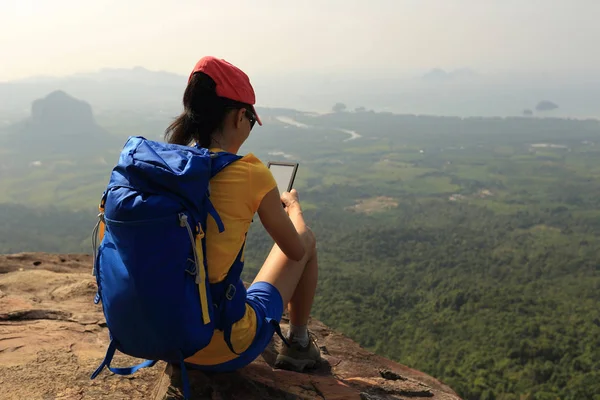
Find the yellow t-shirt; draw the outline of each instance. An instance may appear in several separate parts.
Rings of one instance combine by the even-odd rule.
[[[211,200],[223,223],[225,228],[224,232],[219,233],[216,223],[212,218],[208,218],[206,237],[206,252],[208,268],[208,278],[210,283],[220,282],[225,278],[230,267],[236,259],[255,214],[264,196],[276,186],[276,182],[268,168],[256,157],[251,153],[229,165],[211,179],[210,184]],[[233,359],[238,356],[230,351],[224,339],[222,330],[215,330],[213,338],[208,346],[187,359],[186,362],[202,365],[210,365],[219,364]],[[244,351],[251,345],[256,333],[256,314],[250,306],[246,303],[246,312],[243,318],[234,324],[232,328],[231,341],[233,347],[238,354]],[[222,149],[210,149],[216,152]]]

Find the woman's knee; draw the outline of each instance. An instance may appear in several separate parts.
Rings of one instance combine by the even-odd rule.
[[[305,240],[305,248],[308,253],[312,255],[315,251],[317,246],[317,240],[315,235],[313,231],[308,227],[306,227]]]

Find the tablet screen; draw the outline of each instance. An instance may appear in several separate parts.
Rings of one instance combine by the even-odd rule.
[[[268,167],[276,181],[279,191],[282,193],[286,191],[291,191],[298,166],[298,163],[289,163],[269,162]]]

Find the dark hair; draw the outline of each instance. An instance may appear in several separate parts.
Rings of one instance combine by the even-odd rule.
[[[197,72],[192,75],[184,93],[183,100],[184,111],[169,125],[165,132],[165,137],[168,143],[187,145],[194,141],[201,147],[208,148],[212,141],[213,133],[221,129],[226,115],[230,109],[248,107],[248,105],[217,96],[216,91],[216,83],[211,77],[202,72]]]

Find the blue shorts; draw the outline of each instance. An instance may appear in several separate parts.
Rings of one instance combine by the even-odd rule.
[[[192,369],[216,372],[230,372],[241,368],[249,364],[257,358],[266,348],[270,342],[275,332],[281,335],[279,325],[283,312],[283,301],[278,289],[268,282],[256,282],[249,287],[247,291],[246,301],[254,310],[256,314],[256,333],[253,342],[245,351],[235,358],[222,364],[204,366],[193,364],[185,364]]]

